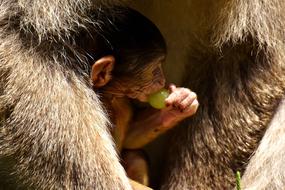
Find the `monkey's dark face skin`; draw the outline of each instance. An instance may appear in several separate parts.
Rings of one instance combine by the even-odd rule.
[[[162,69],[161,63],[159,62],[153,64],[148,68],[147,68],[144,70],[143,71],[139,77],[143,79],[144,83],[140,84],[138,87],[134,86],[132,88],[128,89],[126,89],[126,96],[133,99],[136,99],[142,102],[146,102],[147,100],[147,98],[150,94],[155,92],[159,90],[165,86],[165,78]]]

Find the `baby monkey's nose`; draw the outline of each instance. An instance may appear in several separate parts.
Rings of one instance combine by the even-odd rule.
[[[157,85],[158,84],[162,87],[166,86],[165,85],[165,81],[166,82],[165,78],[161,78],[161,79],[157,81]]]

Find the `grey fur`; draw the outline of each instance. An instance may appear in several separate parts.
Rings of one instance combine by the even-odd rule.
[[[0,142],[0,189],[7,189],[115,189],[131,189],[128,180],[116,154],[111,137],[107,129],[109,122],[97,96],[93,91],[88,80],[87,64],[81,59],[73,58],[81,56],[76,50],[70,49],[75,33],[80,30],[87,29],[88,24],[98,24],[97,20],[91,20],[89,13],[98,11],[103,2],[97,1],[92,2],[88,0],[56,0],[52,1],[44,0],[1,0],[0,5],[0,91],[0,111],[1,115]],[[70,51],[74,53],[70,57]]]

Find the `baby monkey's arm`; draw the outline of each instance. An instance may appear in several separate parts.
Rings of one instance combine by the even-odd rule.
[[[168,130],[172,128],[184,119],[193,115],[197,111],[198,105],[197,97],[195,93],[186,88],[178,88],[174,85],[169,85],[170,93],[169,97],[165,101],[167,107],[161,110],[158,110],[151,108],[140,113],[137,116],[130,124],[129,130],[126,136],[123,147],[130,149],[136,149],[142,147],[153,140],[161,134]]]

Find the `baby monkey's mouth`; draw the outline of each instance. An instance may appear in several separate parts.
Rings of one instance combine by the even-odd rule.
[[[158,91],[164,87],[165,86],[160,83],[153,83],[155,84],[150,87],[146,88],[135,89],[137,90],[130,92],[126,93],[129,98],[136,99],[140,101],[141,102],[148,102],[148,97],[152,94]]]

